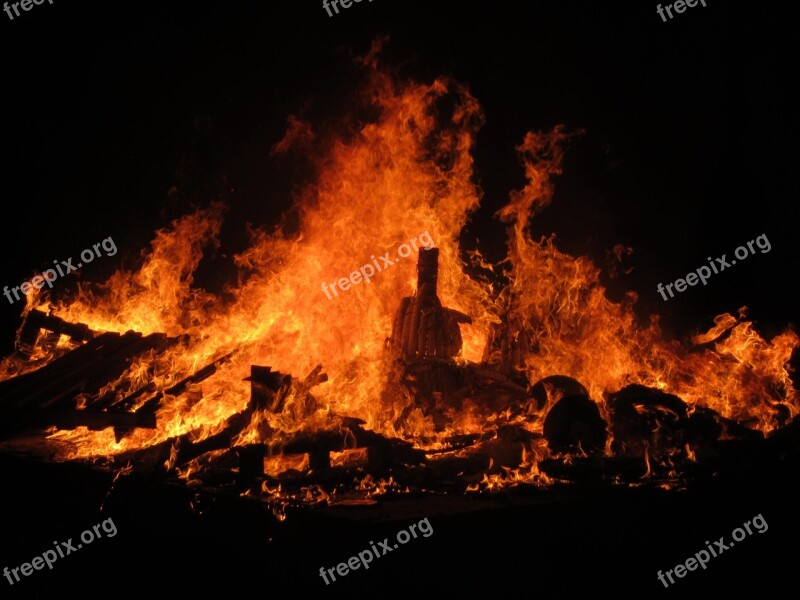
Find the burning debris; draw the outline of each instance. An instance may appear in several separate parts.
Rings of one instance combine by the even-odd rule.
[[[325,144],[316,182],[301,193],[299,232],[253,233],[252,245],[235,259],[242,272],[241,284],[219,296],[192,287],[192,276],[208,244],[217,244],[224,210],[218,203],[180,219],[158,233],[139,271],[120,271],[102,286],[85,286],[71,302],[54,303],[42,296],[30,301],[14,354],[0,363],[0,407],[7,450],[22,431],[47,427],[47,444],[57,447],[59,460],[104,459],[110,468],[155,473],[207,489],[227,489],[270,501],[309,503],[365,502],[378,494],[491,490],[524,484],[541,487],[591,478],[617,483],[683,485],[698,471],[714,472],[736,444],[750,444],[777,455],[787,445],[800,405],[787,366],[799,339],[791,330],[765,341],[743,317],[724,316],[691,346],[664,339],[655,319],[643,327],[633,315],[633,295],[620,304],[608,300],[593,262],[560,252],[551,238],[535,241],[529,236],[529,219],[549,203],[569,136],[560,127],[547,134],[528,134],[519,149],[528,182],[497,215],[508,224],[508,259],[493,266],[475,252],[467,263],[457,238],[480,198],[472,179],[472,145],[483,118],[477,101],[459,84],[442,78],[428,85],[397,82],[368,60],[369,82],[362,99],[373,119],[353,133]],[[363,247],[389,247],[413,230],[430,232],[438,247],[420,248],[415,291],[407,269],[396,267],[332,304],[307,291],[345,271]],[[482,269],[488,280],[467,275]]]
[[[524,373],[515,359],[512,380],[506,360],[476,363],[463,359],[460,325],[472,322],[466,314],[442,306],[437,294],[438,248],[428,248],[419,253],[417,294],[401,298],[385,353],[394,363],[383,389],[383,401],[405,406],[394,423],[398,431],[417,413],[433,421],[438,437],[394,438],[365,428],[366,421],[325,408],[311,390],[330,381],[320,364],[301,380],[264,366],[250,365],[250,398],[245,408],[225,418],[210,436],[192,430],[157,443],[115,453],[108,466],[162,474],[213,489],[223,485],[269,499],[277,495],[304,503],[345,503],[388,490],[478,491],[519,483],[551,484],[555,481],[577,481],[589,476],[636,482],[645,477],[675,484],[686,480],[696,462],[714,464],[724,450],[724,440],[759,442],[763,435],[706,407],[691,407],[676,395],[641,385],[630,385],[596,403],[585,386],[573,378],[555,374],[525,387]],[[36,370],[2,381],[5,438],[31,428],[53,425],[60,431],[52,440],[81,425],[93,431],[113,427],[117,444],[139,429],[157,429],[156,415],[165,402],[188,410],[205,399],[202,383],[230,364],[234,353],[219,358],[162,391],[152,379],[134,391],[129,378],[121,377],[142,355],[152,360],[189,340],[157,335],[103,333],[33,310],[20,330],[18,354],[8,364],[24,365],[47,348],[53,358]],[[492,413],[480,433],[452,434],[459,415],[481,408]],[[502,339],[520,339],[506,321],[491,337],[483,356]],[[514,356],[520,347],[500,342],[502,357]],[[788,417],[788,408],[776,409],[775,419]],[[371,485],[376,476],[389,485]],[[59,347],[62,335],[70,340]]]

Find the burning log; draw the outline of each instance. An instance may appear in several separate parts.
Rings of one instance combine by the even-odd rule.
[[[227,418],[221,432],[196,442],[198,432],[192,432],[172,438],[154,446],[119,454],[115,458],[115,464],[121,466],[131,462],[137,470],[154,470],[166,463],[170,469],[184,465],[188,461],[211,451],[231,448],[234,438],[238,435],[251,423],[253,416],[257,411],[268,410],[274,403],[274,398],[280,394],[285,395],[285,391],[292,382],[291,376],[273,370],[271,368],[251,365],[251,377],[244,379],[251,382],[251,399],[245,409]],[[210,376],[210,367],[229,359],[230,354],[215,361],[170,389],[179,388],[189,380],[202,374]],[[262,421],[259,425],[259,432],[265,436],[269,433],[267,423]]]
[[[395,427],[400,427],[415,408],[420,408],[424,414],[432,416],[438,430],[442,430],[450,420],[445,414],[451,409],[460,410],[464,401],[469,400],[491,411],[501,411],[511,408],[520,412],[529,400],[528,390],[496,371],[473,364],[459,365],[452,361],[435,358],[404,360],[396,382],[411,401],[394,421]]]
[[[0,395],[3,399],[0,409],[3,419],[5,434],[12,434],[28,427],[39,427],[52,425],[62,428],[73,428],[82,424],[96,430],[115,425],[129,428],[140,427],[155,428],[155,419],[154,415],[101,411],[102,406],[93,406],[92,396],[106,384],[122,375],[135,358],[151,350],[161,351],[175,341],[162,334],[144,336],[140,333],[128,332],[121,335],[117,333],[106,333],[93,338],[83,345],[35,371],[0,383]],[[88,398],[86,409],[77,410],[79,396]]]
[[[292,380],[291,376],[271,371],[271,367],[251,365],[251,376],[244,379],[251,382],[251,403],[263,410],[267,410],[271,412],[279,412],[282,408],[285,397]]]
[[[526,453],[541,440],[542,436],[515,425],[508,425],[486,431],[480,435],[460,436],[448,439],[448,448],[427,451],[428,459],[425,470],[418,475],[422,478],[421,485],[441,488],[443,484],[455,491],[463,491],[464,483],[478,484],[487,474],[503,474],[506,469],[519,467]]]
[[[723,417],[707,407],[697,406],[690,412],[686,403],[680,398],[660,390],[639,385],[629,385],[618,392],[609,395],[607,403],[611,420],[611,429],[614,439],[610,447],[615,456],[634,459],[648,463],[652,471],[662,466],[671,470],[676,459],[693,462],[699,459],[709,463],[720,454],[720,439],[750,443],[763,441],[763,436],[734,421]]]
[[[598,407],[588,396],[580,395],[573,395],[565,397],[558,401],[548,413],[543,424],[543,432],[551,450],[559,452],[567,452],[581,449],[587,453],[602,452],[607,437],[606,424],[600,414]]]
[[[211,451],[230,448],[235,437],[250,423],[253,413],[253,407],[249,405],[244,410],[237,413],[225,420],[222,430],[218,433],[197,441],[193,441],[198,437],[196,430],[170,439],[155,445],[125,452],[115,455],[114,460],[115,466],[122,467],[130,463],[136,471],[147,472],[155,472],[162,469],[165,464],[169,470],[183,465],[189,461]]]
[[[529,334],[518,317],[513,316],[510,310],[501,316],[501,322],[490,327],[488,340],[483,353],[482,362],[491,365],[500,372],[505,375],[520,381],[524,380],[525,358],[531,354],[532,343]]]
[[[443,307],[437,295],[438,265],[438,248],[422,248],[419,253],[417,290],[415,296],[403,298],[393,320],[393,328],[390,341],[406,358],[452,358],[462,350],[462,340],[459,324],[472,322],[470,317],[458,311]]]
[[[17,345],[18,351],[25,356],[31,355],[38,339],[40,331],[44,330],[52,332],[56,338],[62,335],[70,337],[73,342],[79,343],[88,341],[97,334],[85,324],[76,324],[67,322],[60,318],[48,315],[38,310],[32,310],[27,315],[20,330]]]
[[[163,399],[167,395],[176,397],[184,393],[188,389],[191,384],[198,384],[217,372],[217,368],[229,361],[234,353],[232,352],[213,361],[196,372],[188,376],[171,387],[159,393],[145,401],[136,411],[154,411],[160,406]],[[144,390],[151,389],[152,384],[150,384],[124,399],[118,404],[113,406],[122,408],[131,405],[136,398],[142,394]]]
[[[116,410],[127,410],[131,408],[141,396],[156,391],[156,385],[153,381],[145,386],[119,400],[117,390],[106,394],[92,404],[99,409],[106,409],[110,407]]]
[[[198,384],[214,374],[219,366],[229,361],[234,353],[234,351],[213,361],[199,370],[166,390],[159,392],[147,400],[135,410],[135,414],[154,414],[161,404],[165,396],[177,397],[185,392],[193,385]],[[110,407],[116,411],[129,409],[143,394],[153,392],[156,385],[152,382],[114,404]],[[115,428],[115,437],[118,443],[124,437],[134,430],[129,427],[120,426]],[[200,393],[189,405],[193,405],[203,397]]]
[[[446,407],[458,408],[464,400],[471,397],[487,407],[503,409],[528,399],[527,380],[514,380],[505,373],[478,365],[457,365],[451,360],[462,351],[461,323],[472,323],[470,317],[458,311],[443,307],[436,293],[438,277],[438,248],[422,248],[419,253],[417,290],[414,296],[402,298],[395,314],[389,343],[401,352],[403,359],[397,382],[412,400],[394,422],[400,426],[415,407],[421,407],[424,415],[432,415],[438,431],[447,424]],[[517,344],[516,349],[519,364],[522,360],[523,352],[527,353],[528,346]]]
[[[327,374],[322,372],[323,366],[318,364],[303,380],[295,385],[295,388],[298,393],[306,394],[314,387],[329,380]]]
[[[425,454],[421,451],[414,449],[411,443],[399,439],[389,438],[363,428],[363,420],[349,417],[333,417],[330,429],[322,431],[303,431],[282,442],[270,445],[268,451],[269,456],[307,454],[309,458],[309,468],[317,474],[326,473],[331,467],[330,453],[348,450],[366,450],[367,462],[371,474],[378,475],[388,474],[393,467],[400,465],[418,465],[425,462]]]
[[[685,455],[684,447],[688,414],[688,407],[679,397],[654,389],[639,385],[630,385],[615,393],[609,395],[608,405],[614,439],[611,445],[612,452],[617,456],[659,461],[661,457],[674,450]],[[719,436],[719,430],[712,434],[712,440]]]
[[[539,410],[543,409],[548,403],[553,404],[558,400],[567,396],[582,396],[589,397],[589,392],[580,382],[570,377],[559,375],[555,375],[546,377],[540,380],[530,388],[530,395],[534,399]]]
[[[8,398],[8,403],[17,406],[37,406],[44,409],[52,405],[64,406],[74,399],[77,391],[90,395],[121,375],[135,358],[151,350],[163,351],[175,341],[162,334],[152,334],[147,336],[131,331],[122,335],[115,333],[105,333],[34,372],[0,383],[0,393]]]
[[[251,382],[251,398],[247,408],[227,418],[221,432],[197,441],[197,432],[192,432],[170,439],[151,447],[121,454],[116,457],[116,463],[122,465],[130,461],[139,469],[153,469],[166,462],[169,468],[178,467],[210,451],[230,449],[236,437],[250,425],[254,424],[261,439],[268,439],[272,431],[265,419],[253,424],[254,416],[261,411],[280,412],[284,407],[284,402],[291,392],[305,403],[316,403],[310,393],[310,389],[328,379],[320,364],[303,380],[294,380],[291,375],[284,374],[265,366],[251,365],[251,376],[244,379]],[[218,365],[230,359],[229,354],[216,360],[166,391],[164,395],[182,393],[190,382],[196,383],[210,376]],[[302,437],[298,437],[290,448],[288,453],[300,453],[313,450],[319,467],[325,466],[329,447],[323,441],[308,449],[303,444]],[[253,455],[260,451],[251,449],[244,452],[249,471],[253,472]],[[331,448],[336,449],[343,447],[340,441]],[[156,395],[143,406],[155,399],[162,396]]]

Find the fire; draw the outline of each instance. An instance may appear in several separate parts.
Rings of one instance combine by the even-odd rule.
[[[219,432],[228,417],[246,408],[250,395],[250,365],[266,365],[302,379],[320,363],[329,378],[314,388],[315,403],[306,402],[301,393],[290,395],[281,414],[259,415],[235,443],[274,442],[290,432],[329,428],[336,414],[363,419],[365,429],[413,441],[418,447],[437,448],[450,436],[485,432],[492,424],[509,422],[510,413],[467,401],[443,431],[417,407],[410,410],[385,390],[395,362],[386,345],[398,299],[414,293],[416,254],[330,302],[320,284],[337,280],[427,230],[439,252],[438,294],[444,305],[470,316],[473,323],[461,325],[463,349],[456,362],[481,362],[493,329],[503,322],[514,328],[520,371],[532,383],[550,375],[567,375],[581,382],[602,408],[605,396],[635,382],[681,397],[691,406],[705,406],[763,432],[774,430],[800,409],[787,364],[799,340],[791,330],[766,341],[743,316],[721,315],[707,333],[695,335],[692,346],[664,337],[656,317],[642,326],[634,314],[635,293],[620,303],[610,302],[600,281],[600,270],[589,257],[574,257],[559,250],[554,236],[534,241],[529,234],[530,220],[550,203],[566,147],[573,135],[560,126],[546,133],[528,133],[517,149],[528,181],[496,215],[508,225],[508,256],[502,264],[490,265],[479,253],[462,251],[458,237],[482,198],[473,178],[473,147],[484,118],[478,101],[462,84],[444,77],[428,83],[400,80],[377,65],[378,46],[362,61],[368,80],[355,99],[353,114],[328,135],[318,134],[313,125],[290,116],[288,134],[273,149],[278,158],[296,149],[310,151],[317,168],[316,179],[296,195],[297,226],[251,231],[249,248],[234,258],[240,271],[239,281],[218,295],[193,287],[193,275],[207,248],[218,246],[225,210],[218,202],[177,220],[157,233],[138,271],[120,270],[103,284],[82,286],[73,299],[53,304],[43,296],[27,305],[100,331],[164,333],[181,341],[162,354],[141,357],[110,390],[122,384],[129,394],[148,385],[161,393],[212,361],[225,357],[214,374],[190,394],[166,396],[157,414],[157,430],[138,429],[117,441],[111,431],[59,431],[53,437],[71,442],[72,458],[106,456],[153,445],[187,433],[197,441]],[[538,443],[523,449],[521,465],[491,469],[469,489],[497,488],[501,479],[550,483],[537,465],[549,452]],[[307,457],[268,456],[268,471],[308,467]],[[4,379],[24,368],[7,361],[0,368]],[[533,433],[541,433],[541,421],[516,420]],[[468,275],[476,266],[495,275],[479,280]],[[194,460],[182,475],[186,477],[201,467]]]

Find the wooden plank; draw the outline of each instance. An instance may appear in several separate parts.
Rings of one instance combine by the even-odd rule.
[[[38,310],[32,310],[26,317],[21,328],[19,336],[19,347],[22,352],[28,354],[35,344],[42,329],[61,335],[66,335],[76,342],[88,341],[97,334],[85,324],[77,324],[68,322],[58,317],[48,315]]]
[[[411,300],[408,296],[401,299],[400,305],[395,314],[392,331],[391,339],[395,346],[402,347],[403,336],[403,332],[408,305]]]
[[[244,429],[250,422],[254,407],[250,405],[242,411],[233,415],[227,419],[223,431],[197,442],[191,441],[197,437],[197,432],[192,432],[171,438],[159,444],[152,446],[120,453],[114,457],[115,464],[121,466],[131,462],[135,468],[142,468],[146,470],[157,468],[164,463],[167,458],[171,456],[172,448],[177,448],[177,452],[174,458],[174,466],[181,466],[190,460],[207,452],[220,449],[230,448],[234,437]]]
[[[54,381],[48,386],[44,386],[36,402],[41,409],[53,406],[57,401],[61,407],[72,400],[72,398],[52,397],[52,389],[61,387],[66,382],[78,378],[86,379],[86,384],[82,391],[89,393],[94,393],[104,385],[120,376],[129,366],[124,353],[118,352],[125,347],[135,344],[141,337],[140,333],[128,332],[116,339],[109,339],[108,343],[97,349],[94,353],[90,354],[84,362],[75,366],[73,371],[65,375],[62,379]]]
[[[53,385],[64,376],[74,372],[82,362],[88,360],[90,356],[105,344],[120,336],[115,333],[106,333],[35,371],[1,383],[0,388],[0,397],[10,405],[20,406],[25,404],[29,398],[34,397],[41,393],[44,386],[49,384]]]
[[[155,416],[142,411],[135,414],[117,411],[107,413],[91,409],[83,411],[73,410],[74,397],[83,392],[93,392],[122,374],[128,367],[133,357],[154,347],[163,347],[167,339],[163,333],[145,337],[138,333],[129,332],[122,336],[115,333],[103,334],[39,370],[11,381],[13,385],[0,386],[0,414],[11,430],[29,427],[44,427],[52,425],[62,428],[73,428],[79,425],[85,425],[95,429],[116,426],[132,429],[138,427],[155,427]]]
[[[213,361],[194,373],[188,376],[163,392],[159,392],[145,402],[139,410],[148,410],[155,411],[160,405],[161,401],[165,395],[178,396],[184,392],[189,384],[195,384],[203,381],[215,373],[218,367],[230,360],[235,351],[234,351]]]
[[[164,334],[154,334],[143,337],[140,333],[128,332],[122,336],[114,333],[104,334],[37,371],[26,375],[24,385],[17,385],[16,389],[0,388],[0,393],[8,405],[20,408],[56,408],[69,410],[76,395],[82,392],[92,394],[109,382],[121,376],[135,357],[154,348],[164,348],[168,340]]]
[[[153,381],[148,384],[118,401],[114,401],[114,393],[109,394],[106,396],[110,396],[112,401],[109,403],[101,399],[100,401],[92,403],[92,408],[102,410],[108,408],[121,411],[128,410],[134,405],[137,399],[146,394],[156,392],[156,385]]]

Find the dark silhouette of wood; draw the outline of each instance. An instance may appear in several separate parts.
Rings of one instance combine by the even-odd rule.
[[[142,411],[135,413],[105,410],[107,397],[96,398],[98,391],[121,376],[130,366],[134,359],[149,351],[162,351],[175,342],[175,338],[168,338],[163,334],[145,335],[130,331],[124,334],[110,332],[92,336],[82,345],[37,370],[0,383],[0,419],[2,423],[2,436],[32,428],[55,426],[62,429],[70,429],[83,425],[95,430],[111,426],[132,430],[139,427],[156,428],[155,411]],[[34,318],[34,326],[59,327],[63,330],[69,330],[69,324],[42,314]],[[75,331],[77,337],[84,328],[78,325]],[[86,408],[78,408],[80,395]],[[96,400],[103,400],[96,406],[92,403]]]
[[[438,248],[422,248],[419,253],[417,290],[414,296],[402,298],[398,309],[395,314],[390,342],[407,358],[453,358],[461,352],[462,340],[459,324],[472,322],[470,317],[458,311],[443,307],[437,295],[438,267]]]

